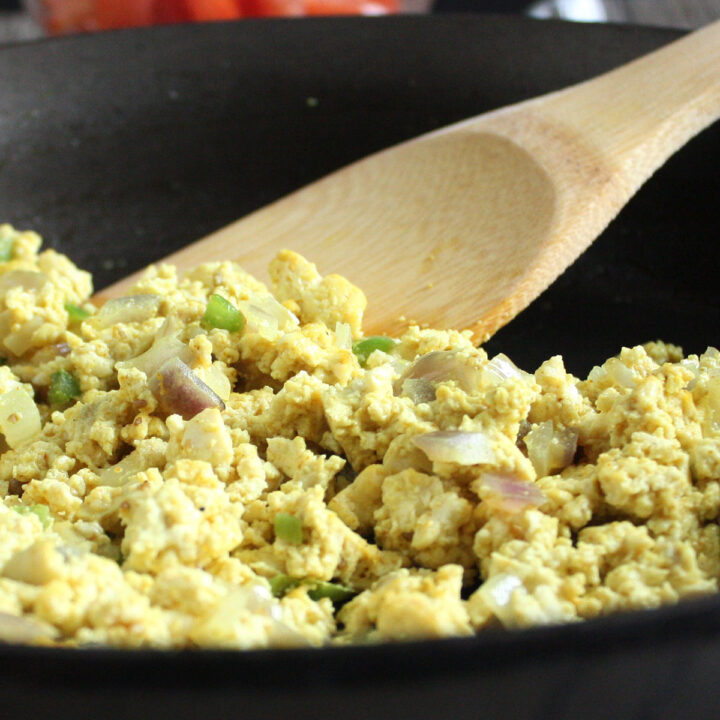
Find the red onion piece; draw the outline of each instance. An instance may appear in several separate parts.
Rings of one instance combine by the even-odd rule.
[[[413,362],[394,384],[394,391],[396,395],[402,394],[404,383],[410,379],[421,379],[434,384],[444,381],[455,381],[464,392],[471,392],[478,386],[479,378],[479,372],[464,358],[453,351],[434,351],[416,358]]]
[[[199,379],[185,363],[177,357],[173,357],[164,363],[150,380],[149,386],[158,403],[158,409],[165,414],[180,414],[185,420],[189,420],[204,409],[215,407],[224,410],[225,405],[221,398],[207,385]]]
[[[495,509],[514,514],[530,507],[537,507],[543,504],[547,499],[543,492],[534,484],[509,474],[495,473],[484,473],[480,481],[481,486],[489,491],[487,495],[482,500]]]
[[[439,431],[415,436],[411,440],[432,462],[452,462],[462,465],[470,465],[495,462],[495,453],[490,440],[487,435],[481,432]]]

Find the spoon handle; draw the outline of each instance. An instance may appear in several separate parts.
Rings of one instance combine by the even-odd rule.
[[[720,20],[654,52],[580,85],[537,99],[538,111],[555,124],[581,136],[590,148],[615,165],[611,169],[624,179],[632,193],[656,169],[691,138],[720,117]]]

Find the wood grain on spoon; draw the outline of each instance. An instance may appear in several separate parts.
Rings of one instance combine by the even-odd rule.
[[[487,338],[528,305],[588,247],[651,174],[692,137],[720,116],[720,22],[716,22],[655,52],[590,81],[458,123],[391,148],[346,167],[178,251],[164,259],[184,270],[206,261],[232,259],[260,278],[267,278],[267,265],[278,250],[289,247],[315,262],[322,273],[340,273],[362,288],[369,299],[365,326],[366,334],[401,332],[410,321],[442,328],[471,329],[479,342]],[[99,302],[127,293],[138,273],[97,293]]]

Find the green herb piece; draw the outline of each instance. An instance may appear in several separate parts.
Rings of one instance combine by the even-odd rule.
[[[48,506],[43,504],[35,504],[30,506],[22,505],[13,506],[13,510],[23,515],[34,514],[39,518],[44,528],[50,527],[51,519],[50,510]]]
[[[356,592],[342,585],[330,582],[322,581],[314,581],[308,592],[308,596],[312,599],[316,601],[324,598],[328,598],[334,602],[345,602],[354,596]]]
[[[76,378],[72,374],[65,370],[59,370],[51,375],[51,381],[48,393],[48,401],[50,405],[56,408],[64,407],[70,404],[75,398],[79,397],[81,393],[79,384]]]
[[[341,603],[346,601],[358,594],[354,590],[339,584],[325,581],[294,578],[285,574],[278,574],[269,580],[270,585],[274,596],[280,598],[284,596],[287,592],[301,585],[307,586],[308,590],[308,596],[313,600],[317,601],[323,598],[328,598],[335,603]]]
[[[70,322],[76,322],[78,323],[89,317],[90,317],[91,313],[81,307],[71,303],[65,303],[65,308],[68,314]]]
[[[353,343],[352,350],[358,359],[360,365],[364,367],[369,357],[376,349],[387,353],[391,351],[398,342],[392,338],[381,336],[371,336]]]
[[[298,586],[301,582],[300,580],[285,574],[278,574],[269,580],[271,590],[274,596],[280,598],[284,596],[286,592]]]
[[[201,320],[201,325],[204,329],[209,330],[214,328],[223,329],[233,332],[238,332],[242,331],[245,325],[245,319],[242,313],[233,305],[228,300],[217,294],[212,294],[209,298],[204,315]]]
[[[299,545],[303,543],[303,529],[301,520],[293,515],[285,513],[279,513],[275,516],[274,523],[274,528],[276,537],[290,544]]]
[[[0,234],[0,262],[7,262],[13,259],[14,241],[13,235]]]

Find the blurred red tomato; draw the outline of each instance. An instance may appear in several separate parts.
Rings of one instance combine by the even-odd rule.
[[[248,17],[257,16],[285,16],[381,14],[392,12],[398,9],[398,0],[241,0],[243,15]]]
[[[153,24],[231,20],[242,17],[323,15],[380,14],[398,11],[400,0],[36,0],[30,6],[38,20],[53,34],[114,28],[121,28]]]
[[[154,0],[152,12],[154,22],[162,24],[169,23],[177,23],[186,22],[190,19],[187,7],[183,0]]]
[[[384,14],[398,10],[398,4],[397,0],[305,0],[306,15],[373,15]]]
[[[95,0],[94,5],[95,17],[98,27],[111,29],[147,25],[151,24],[153,20],[152,12],[154,0],[124,0],[120,2],[116,0]]]
[[[276,16],[301,16],[305,14],[305,0],[240,0],[243,13],[245,17]]]
[[[185,0],[191,20],[196,21],[232,20],[241,16],[241,8],[240,3],[235,0]]]

